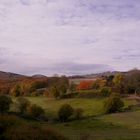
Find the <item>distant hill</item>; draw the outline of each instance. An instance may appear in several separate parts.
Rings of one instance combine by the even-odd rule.
[[[35,75],[33,75],[32,78],[47,78],[47,76],[39,74]]]
[[[36,79],[44,79],[48,78],[47,76],[39,74],[31,76],[27,76],[19,74],[8,72],[6,72],[0,71],[0,80],[14,80],[31,79],[29,78],[33,79],[31,78]],[[114,71],[109,71],[101,73],[92,74],[82,75],[78,75],[68,76],[69,79],[89,79],[89,80],[98,78],[106,76],[115,75],[118,73],[128,74],[134,71],[134,70],[126,72]],[[137,71],[139,71],[138,69]]]
[[[81,75],[69,76],[69,78],[74,78],[72,79],[77,78],[92,78],[90,79],[94,78],[97,78],[105,76],[115,75],[116,74],[121,72],[117,71],[111,71],[113,72],[108,71],[106,72],[93,74]]]
[[[25,78],[26,76],[18,74],[7,72],[0,71],[0,80],[15,80],[13,79],[17,80],[15,79]]]
[[[36,79],[46,79],[47,77],[47,76],[39,74],[38,75],[28,76],[23,75],[9,72],[0,71],[0,81],[14,80],[18,80],[27,79],[33,79],[31,80]]]

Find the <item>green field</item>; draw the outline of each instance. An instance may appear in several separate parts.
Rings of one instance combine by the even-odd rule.
[[[26,97],[32,102],[30,103],[36,104],[42,106],[45,110],[46,114],[50,119],[53,118],[57,118],[57,112],[61,105],[65,103],[69,103],[72,107],[77,108],[82,108],[84,111],[84,119],[75,121],[71,121],[66,123],[58,123],[50,122],[38,123],[43,127],[52,127],[54,128],[65,136],[70,138],[70,140],[79,140],[81,136],[84,140],[86,140],[86,137],[89,137],[89,140],[140,140],[140,111],[129,112],[123,113],[119,113],[108,115],[103,115],[103,104],[105,100],[106,99],[76,99],[78,98],[72,99],[58,100],[52,99],[48,99],[44,97]],[[123,99],[125,103],[125,106],[137,104],[136,100],[131,100]]]
[[[140,129],[140,111],[135,111],[133,112],[119,113],[114,114],[110,115],[106,115],[101,118],[102,119],[106,122],[111,122],[115,124],[126,126],[134,129]]]
[[[70,104],[73,108],[82,108],[84,111],[84,116],[92,116],[99,115],[103,113],[103,107],[102,109],[103,105],[104,99],[100,100],[102,99],[93,99],[95,100],[91,99],[64,99],[62,100],[48,99],[40,97],[38,98],[34,97],[28,98],[33,104],[37,104],[41,106],[45,109],[46,113],[47,114],[52,116],[53,117],[57,117],[57,112],[61,106],[62,105],[66,103]]]

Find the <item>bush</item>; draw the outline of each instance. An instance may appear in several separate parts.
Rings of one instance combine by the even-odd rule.
[[[34,105],[29,106],[27,113],[30,114],[28,115],[34,118],[39,118],[42,114],[43,116],[45,112],[44,111],[42,108],[43,107],[38,106],[34,104]]]
[[[112,95],[114,96],[110,96],[106,101],[104,105],[105,113],[113,113],[121,111],[124,105],[123,101],[122,101],[118,95]]]
[[[12,104],[12,99],[9,97],[5,95],[0,95],[0,113],[2,114],[8,111],[10,107],[11,102]]]
[[[17,107],[19,110],[21,114],[25,114],[27,111],[27,109],[30,104],[30,103],[26,98],[22,97],[18,97],[17,100]]]
[[[58,116],[60,121],[65,122],[72,116],[74,111],[72,107],[68,104],[63,104],[65,105],[62,105],[58,112]]]
[[[83,112],[84,112],[82,108],[78,108],[74,110],[74,117],[75,119],[79,119],[83,117]]]

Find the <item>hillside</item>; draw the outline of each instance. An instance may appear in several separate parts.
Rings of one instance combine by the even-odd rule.
[[[7,80],[16,79],[25,78],[26,76],[18,74],[7,72],[0,71],[0,80]]]

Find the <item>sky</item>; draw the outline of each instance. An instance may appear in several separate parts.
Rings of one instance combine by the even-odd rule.
[[[82,74],[97,73],[107,71],[115,71],[113,70],[126,71],[135,68],[140,68],[140,0],[0,0],[0,70],[29,75],[38,74],[52,75],[57,73],[62,75],[64,74],[69,75]]]

